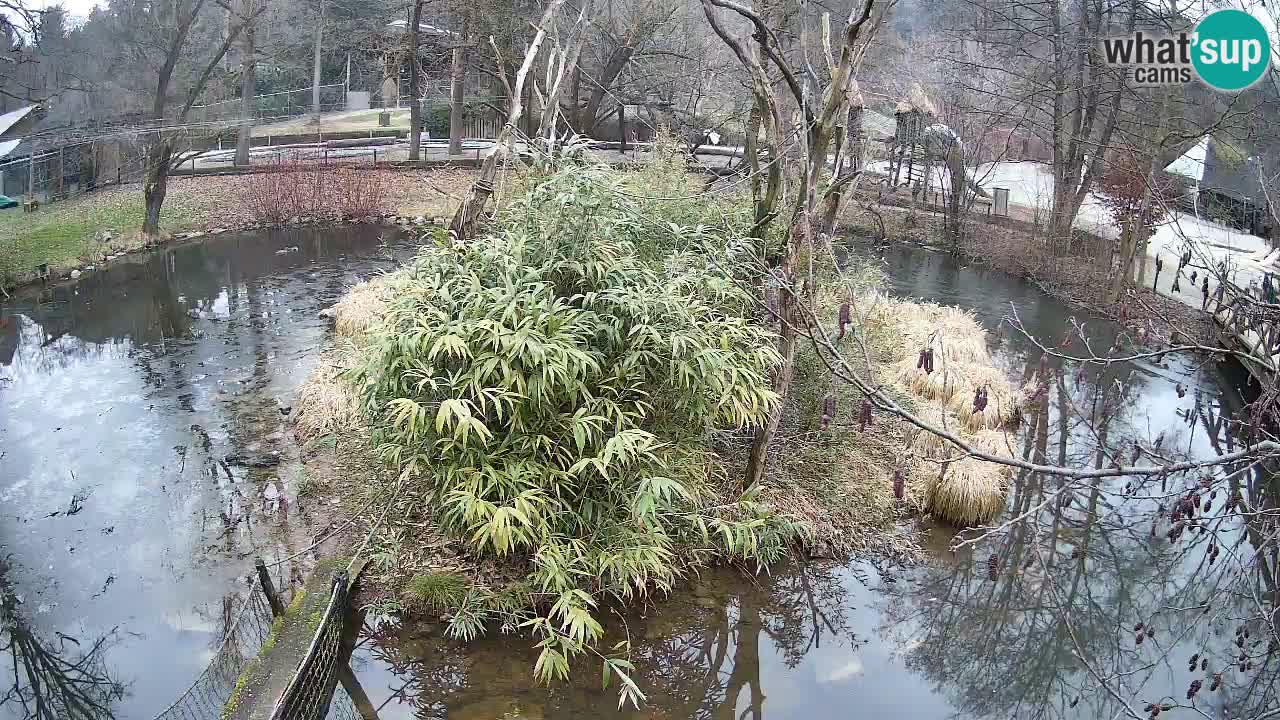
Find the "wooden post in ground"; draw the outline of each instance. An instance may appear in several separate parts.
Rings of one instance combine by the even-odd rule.
[[[277,594],[267,568],[264,562],[261,558],[255,558],[255,566],[263,592],[267,599],[274,617],[282,617],[285,613],[285,609],[283,603]]]
[[[618,126],[620,146],[620,151],[624,156],[627,151],[626,127],[625,122],[625,105],[620,102],[618,109]]]

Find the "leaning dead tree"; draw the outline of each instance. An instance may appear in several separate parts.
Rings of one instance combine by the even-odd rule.
[[[525,112],[523,100],[528,77],[553,26],[553,20],[566,0],[553,0],[547,6],[535,28],[535,34],[526,48],[524,56],[512,83],[502,77],[510,104],[505,122],[494,141],[492,150],[482,163],[478,176],[452,219],[450,233],[455,242],[464,243],[474,236],[489,199],[493,195],[499,167],[505,164],[514,151],[514,145],[519,132],[519,123]],[[549,85],[553,82],[558,91],[561,78],[569,65],[562,60],[554,65],[558,70],[554,77],[548,72]],[[505,62],[496,41],[491,36],[490,43],[500,66]],[[584,5],[573,28],[578,29],[586,16],[588,5]]]

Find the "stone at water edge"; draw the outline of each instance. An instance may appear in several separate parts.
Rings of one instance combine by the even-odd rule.
[[[246,454],[234,453],[227,455],[224,459],[228,464],[232,465],[256,468],[267,468],[279,465],[282,460],[280,453],[275,451],[270,452],[255,454]]]
[[[71,271],[69,277],[74,280],[79,278],[82,274],[81,270],[76,269]]]

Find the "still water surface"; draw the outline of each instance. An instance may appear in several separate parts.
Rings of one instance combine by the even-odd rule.
[[[28,716],[21,700],[9,694],[15,658],[24,674],[33,667],[42,687],[73,678],[105,716],[148,719],[171,702],[205,666],[255,554],[271,560],[305,548],[322,525],[323,509],[295,496],[299,472],[280,405],[286,405],[327,340],[326,322],[316,317],[353,283],[395,263],[390,256],[409,254],[409,244],[376,227],[221,236],[130,259],[71,284],[25,293],[0,306],[0,626],[5,635],[0,661],[0,718]],[[101,664],[59,673],[59,662],[75,663],[100,641]],[[282,587],[305,568],[306,557],[277,569]],[[224,460],[237,454],[262,464],[275,463],[274,453],[280,453],[280,464],[256,469]]]
[[[325,528],[324,509],[297,495],[296,452],[280,412],[329,338],[316,314],[352,284],[406,257],[412,245],[368,228],[215,237],[204,244],[176,247],[4,305],[0,313],[0,576],[1,646],[31,648],[72,662],[101,640],[101,664],[87,675],[108,716],[148,720],[199,674],[219,637],[251,557],[287,558]],[[533,652],[521,638],[494,636],[462,648],[431,623],[403,626],[371,621],[351,664],[382,718],[787,718],[900,716],[908,718],[1113,717],[1120,699],[1099,689],[1094,677],[1112,677],[1131,706],[1182,694],[1190,678],[1182,656],[1202,651],[1224,666],[1234,604],[1245,603],[1231,577],[1202,573],[1203,546],[1170,544],[1149,532],[1159,488],[1143,489],[1148,501],[1123,502],[1121,478],[1064,508],[1047,502],[1037,536],[1019,532],[971,552],[950,553],[951,532],[927,527],[928,561],[920,568],[884,571],[866,563],[789,565],[755,577],[718,569],[653,608],[612,618],[610,631],[632,639],[645,708],[618,710],[614,690],[602,691],[595,671],[550,690],[532,682]],[[1025,422],[1018,440],[1025,456],[1091,467],[1099,444],[1155,443],[1200,458],[1233,450],[1224,420],[1240,407],[1239,374],[1178,357],[1165,361],[1081,372],[1052,363],[1047,402]],[[1001,322],[1013,302],[1030,330],[1056,339],[1074,315],[1100,349],[1115,341],[1117,326],[1075,313],[1025,282],[919,249],[862,250],[883,261],[892,293],[970,308],[988,328],[997,360],[1019,385],[1040,368],[1040,352]],[[1225,702],[1275,704],[1273,664],[1240,676],[1201,707],[1218,717]],[[1010,506],[1026,512],[1057,487],[1053,479],[1020,476],[1010,496]],[[1155,621],[1161,635],[1140,648],[1133,643],[1131,625]],[[282,463],[257,469],[221,462],[229,455],[266,459],[279,452]],[[306,557],[278,568],[278,584],[287,585],[307,568]],[[0,698],[0,718],[27,716],[20,701]],[[1207,617],[1198,604],[1214,594],[1226,599]],[[0,677],[11,677],[15,654],[1,653]],[[1261,494],[1258,477],[1248,476],[1246,490]],[[986,561],[1001,556],[993,581]]]

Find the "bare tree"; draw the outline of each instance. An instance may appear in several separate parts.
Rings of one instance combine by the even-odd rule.
[[[212,5],[207,0],[178,0],[174,4],[161,7],[137,0],[130,0],[120,6],[121,40],[155,72],[149,116],[156,129],[149,132],[144,185],[145,214],[142,229],[144,236],[155,237],[160,233],[160,215],[167,191],[168,177],[180,150],[177,142],[185,135],[181,127],[216,69],[249,22],[267,6],[262,2],[248,18],[233,13],[222,41],[203,55],[192,41],[192,32],[199,24],[216,22],[211,6],[230,10],[218,0]],[[173,112],[170,103],[176,93],[181,105]]]
[[[474,235],[489,198],[493,193],[498,167],[509,158],[520,120],[524,115],[523,97],[525,82],[546,39],[554,18],[566,0],[552,0],[547,5],[536,27],[536,32],[526,48],[522,62],[516,73],[514,83],[509,83],[506,88],[510,103],[506,121],[494,142],[494,148],[482,163],[479,175],[452,219],[450,232],[455,242],[465,243]],[[495,55],[502,65],[502,54],[491,35],[490,43]]]
[[[464,14],[462,27],[458,36],[454,38],[454,44],[450,56],[450,85],[449,140],[448,155],[461,155],[464,129],[466,62],[466,44],[468,36],[468,23]]]
[[[821,187],[830,146],[835,135],[836,120],[847,117],[853,71],[875,24],[871,22],[874,0],[866,0],[859,11],[851,13],[840,36],[838,59],[830,56],[829,76],[818,98],[807,92],[792,65],[784,58],[777,35],[755,11],[732,0],[702,0],[705,15],[715,32],[751,73],[753,92],[765,131],[771,170],[771,190],[757,207],[753,236],[762,237],[778,214],[777,204],[782,193],[772,191],[781,188],[781,161],[787,154],[783,139],[782,108],[765,63],[783,77],[783,85],[802,113],[801,141],[804,153],[788,219],[785,250],[776,270],[780,286],[777,311],[781,322],[778,347],[782,363],[773,387],[783,399],[788,395],[793,377],[797,338],[796,327],[802,324],[797,291],[802,259],[821,227],[820,209],[827,196],[859,175],[856,170]],[[751,446],[744,487],[755,487],[764,476],[770,446],[782,415],[779,409],[757,432]],[[717,9],[729,10],[746,20],[754,33],[748,37],[730,32]]]

